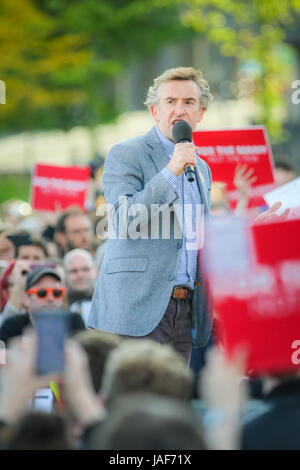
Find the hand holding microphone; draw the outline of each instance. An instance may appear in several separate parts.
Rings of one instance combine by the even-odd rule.
[[[180,175],[184,172],[189,182],[194,181],[195,177],[195,172],[194,168],[196,165],[196,160],[195,147],[192,141],[192,129],[189,124],[185,121],[178,121],[174,124],[172,133],[173,139],[176,144],[174,152],[171,160],[167,167],[176,175]]]

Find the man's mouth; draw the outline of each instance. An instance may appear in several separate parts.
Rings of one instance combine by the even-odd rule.
[[[177,122],[180,121],[183,121],[183,119],[175,119],[171,122],[172,126]]]

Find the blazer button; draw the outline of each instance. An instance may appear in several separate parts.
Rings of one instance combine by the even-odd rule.
[[[169,275],[168,278],[169,281],[173,281],[174,279],[174,275]]]

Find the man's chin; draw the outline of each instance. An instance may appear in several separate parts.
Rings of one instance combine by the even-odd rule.
[[[50,304],[52,305],[48,305],[44,307],[43,308],[43,309],[48,310],[55,311],[53,310],[61,309],[62,307],[62,305],[56,305]]]
[[[91,289],[90,285],[75,285],[72,290],[80,292],[85,292],[91,290]]]
[[[94,286],[93,288],[89,287],[91,288],[85,289],[68,288],[68,293],[67,295],[68,301],[70,305],[75,302],[77,301],[84,300],[91,300],[94,292]]]

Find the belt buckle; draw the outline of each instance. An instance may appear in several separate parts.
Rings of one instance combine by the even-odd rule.
[[[176,299],[186,299],[188,296],[188,289],[183,287],[177,286],[175,286],[173,290],[172,297]],[[176,291],[177,289],[181,290],[185,290],[186,292],[186,296],[184,297],[175,297],[176,295]]]
[[[181,288],[176,286],[173,288],[172,297],[174,298],[179,298],[174,296],[176,296],[176,290]]]

